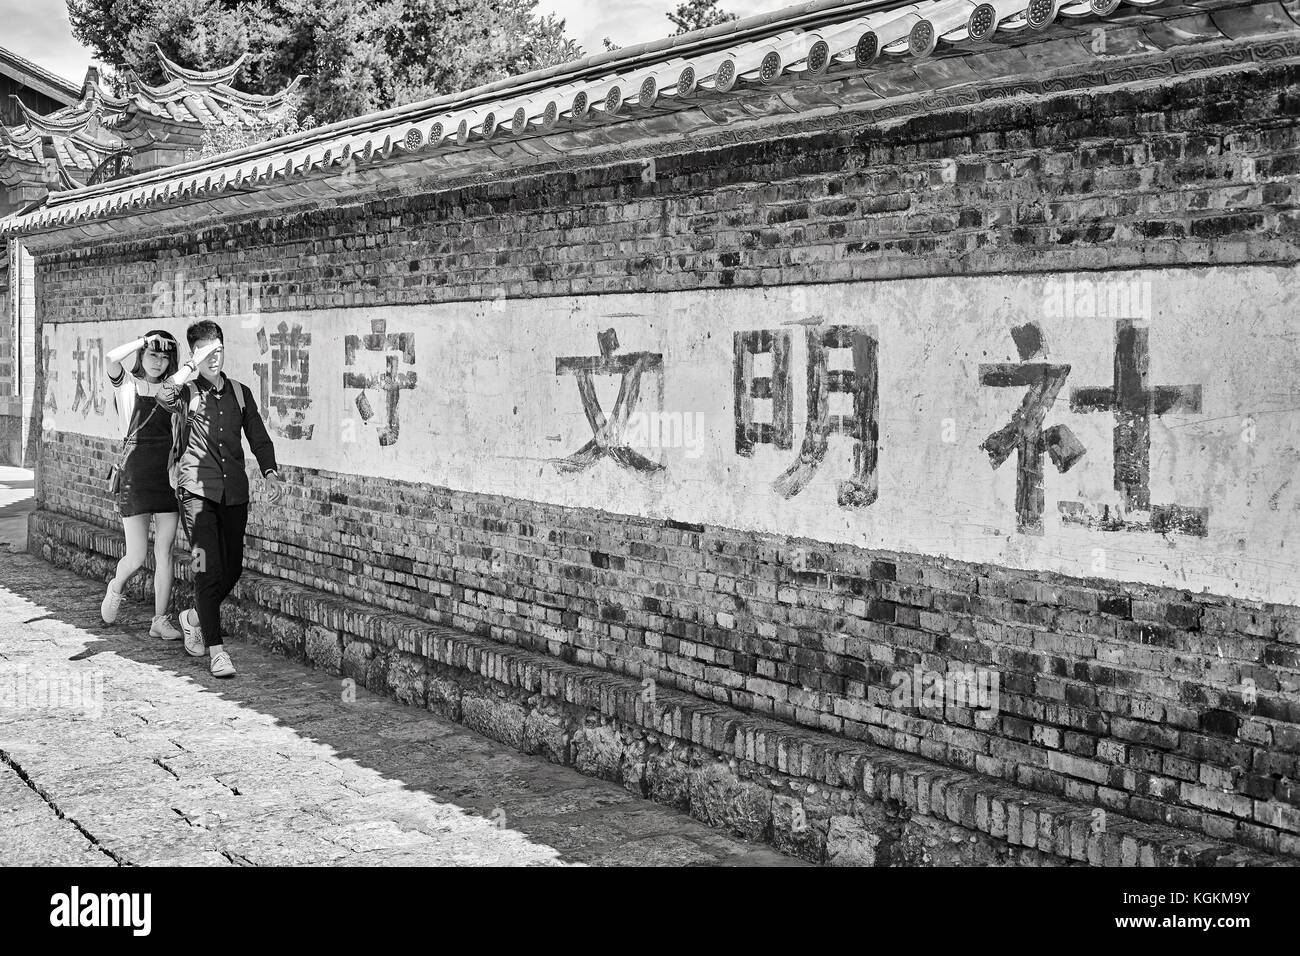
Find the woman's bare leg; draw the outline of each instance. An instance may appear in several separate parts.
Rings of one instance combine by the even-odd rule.
[[[126,552],[118,564],[112,586],[115,591],[122,592],[129,578],[144,564],[148,547],[148,531],[150,515],[142,514],[122,518],[125,536]]]
[[[170,599],[174,572],[172,552],[180,515],[175,511],[154,514],[155,526],[154,555],[155,559],[154,585],[155,591],[155,616],[166,614]]]

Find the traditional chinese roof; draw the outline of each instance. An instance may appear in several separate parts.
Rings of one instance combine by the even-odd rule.
[[[41,195],[93,184],[107,165],[148,169],[182,162],[188,149],[199,149],[205,129],[220,126],[254,126],[268,113],[284,106],[299,86],[301,77],[277,94],[262,96],[239,91],[228,85],[247,58],[245,54],[223,69],[205,72],[186,70],[157,52],[167,83],[155,87],[144,84],[133,73],[127,77],[127,95],[117,98],[103,89],[97,68],[89,69],[77,101],[48,115],[37,114],[18,101],[22,124],[0,128],[0,182],[8,196],[0,194],[0,210],[37,200]]]
[[[113,118],[126,101],[108,96],[100,86],[98,70],[92,67],[87,73],[78,101],[53,113],[38,115],[17,101],[25,122],[15,127],[0,127],[0,182],[9,182],[16,169],[26,166],[44,166],[46,158],[53,159],[72,181],[81,184],[108,153],[121,148],[121,140],[111,128]]]
[[[891,121],[920,111],[979,103],[997,97],[1098,88],[1261,59],[1300,57],[1300,0],[930,0],[904,5],[895,0],[819,0],[780,11],[607,53],[472,89],[314,129],[205,160],[51,197],[48,207],[0,225],[0,234],[74,227],[85,237],[104,236],[148,210],[154,224],[192,221],[195,203],[207,204],[204,216],[289,206],[366,188],[406,175],[450,183],[491,179],[531,165],[625,155],[672,140],[696,148],[772,131]]]
[[[0,46],[0,75],[8,76],[22,85],[42,94],[59,103],[69,105],[78,98],[78,90],[75,84]]]
[[[98,71],[92,67],[88,72],[78,101],[45,116],[32,111],[20,101],[16,103],[25,122],[15,127],[0,127],[0,186],[4,187],[0,199],[0,209],[22,205],[38,200],[48,192],[76,188],[89,182],[94,172],[108,157],[122,148],[121,140],[108,124],[123,102],[109,96],[100,88]]]
[[[267,114],[283,107],[298,90],[304,78],[300,76],[279,93],[268,95],[251,94],[234,89],[230,84],[248,56],[243,55],[222,69],[210,71],[189,71],[167,59],[156,45],[156,54],[168,82],[158,87],[147,86],[133,72],[126,77],[128,96],[115,126],[128,148],[138,151],[156,144],[165,144],[169,149],[182,151],[199,147],[205,129],[218,126],[253,126]]]
[[[247,51],[225,67],[208,71],[200,71],[183,68],[166,57],[159,45],[155,43],[154,47],[161,69],[170,81],[193,90],[199,90],[227,86],[234,78],[248,57]]]

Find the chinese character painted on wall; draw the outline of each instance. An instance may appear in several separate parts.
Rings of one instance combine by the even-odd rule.
[[[87,340],[88,375],[90,398],[90,404],[96,415],[103,415],[107,405],[104,383],[106,370],[102,338],[92,338]]]
[[[52,347],[49,335],[45,334],[44,338],[43,357],[44,397],[44,409],[50,412],[57,412],[58,408],[56,395],[58,375],[58,369],[55,360],[58,351]]]
[[[789,450],[792,446],[792,408],[790,363],[791,359],[791,333],[787,330],[756,330],[734,332],[734,404],[736,453],[751,458],[756,444],[772,444],[776,449]],[[755,375],[755,356],[770,355],[771,371],[769,375]],[[770,404],[770,422],[761,422],[756,419],[755,399]]]
[[[82,408],[83,403],[88,405],[88,395],[85,385],[85,366],[86,354],[82,347],[82,340],[78,336],[76,347],[72,354],[75,365],[74,378],[75,389],[72,407],[74,412]]]
[[[415,371],[399,372],[399,363],[415,364],[414,333],[386,333],[386,319],[372,320],[372,333],[363,336],[349,335],[345,337],[345,364],[349,366],[356,364],[358,348],[371,352],[397,352],[385,356],[386,371],[380,374],[344,371],[344,388],[361,389],[356,401],[356,406],[363,421],[368,422],[376,415],[367,393],[371,389],[382,391],[386,397],[386,425],[379,433],[380,446],[389,446],[397,442],[399,433],[398,401],[401,390],[415,389],[418,375]]]
[[[628,447],[625,434],[629,415],[639,402],[642,376],[647,370],[662,374],[663,357],[660,353],[638,352],[615,355],[620,344],[613,328],[597,334],[599,355],[556,358],[556,376],[574,374],[583,409],[594,436],[573,454],[554,462],[559,470],[569,472],[585,470],[606,455],[623,467],[646,473],[662,470],[662,466]],[[614,408],[607,418],[597,396],[593,379],[595,375],[620,375],[620,385]]]
[[[1116,320],[1113,383],[1109,386],[1074,387],[1069,400],[1073,412],[1111,412],[1116,422],[1113,431],[1114,486],[1122,498],[1118,515],[1105,505],[1099,509],[1077,501],[1058,503],[1064,521],[1107,530],[1146,530],[1206,536],[1209,509],[1173,504],[1152,504],[1150,490],[1150,418],[1170,412],[1200,412],[1202,405],[1201,385],[1150,385],[1149,380],[1149,329],[1127,317]]]
[[[103,382],[105,367],[102,339],[98,338],[87,339],[83,350],[82,341],[78,336],[77,344],[72,356],[76,364],[75,379],[75,390],[72,411],[80,411],[84,417],[93,409],[96,414],[103,414],[106,404]]]
[[[268,427],[275,433],[291,440],[311,440],[314,425],[303,425],[307,410],[311,404],[308,390],[310,333],[303,332],[300,324],[295,323],[291,331],[287,322],[281,321],[277,330],[268,337],[264,328],[258,328],[257,339],[260,352],[265,355],[270,350],[268,375],[268,361],[254,362],[253,369],[260,379],[262,408],[267,409]]]
[[[993,468],[999,468],[1014,451],[1017,455],[1015,504],[1018,531],[1030,534],[1043,534],[1042,516],[1044,508],[1044,452],[1059,472],[1067,472],[1085,453],[1085,449],[1067,425],[1057,425],[1044,429],[1043,423],[1070,371],[1070,365],[1028,361],[1034,358],[1046,358],[1048,348],[1037,323],[1028,323],[1012,330],[1012,336],[1021,359],[1020,363],[980,364],[979,380],[982,385],[994,387],[1018,387],[1027,389],[1021,404],[1006,425],[989,435],[980,447],[988,453]]]
[[[844,436],[852,439],[852,476],[837,483],[837,502],[844,507],[864,507],[874,503],[878,495],[878,335],[875,329],[849,325],[823,326],[815,321],[805,328],[806,350],[807,423],[798,457],[773,483],[773,489],[784,498],[794,497],[806,487],[828,455],[831,436]],[[759,330],[734,333],[735,442],[738,455],[752,456],[755,444],[770,444],[779,449],[791,449],[793,442],[793,378],[791,370],[791,333],[786,330]],[[835,394],[850,396],[852,414],[832,414],[831,397]],[[771,355],[771,375],[755,374],[755,358],[760,355]],[[755,400],[770,403],[770,422],[757,421]],[[831,369],[831,357],[839,349],[848,368]]]

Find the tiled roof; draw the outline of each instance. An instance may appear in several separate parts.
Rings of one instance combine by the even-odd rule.
[[[268,112],[283,106],[300,84],[302,77],[276,95],[247,94],[228,85],[246,59],[246,54],[221,70],[205,72],[186,70],[157,52],[167,83],[151,88],[133,75],[127,77],[127,95],[118,99],[103,90],[97,68],[89,70],[77,102],[47,115],[36,114],[18,101],[24,120],[18,127],[0,127],[0,185],[44,184],[54,191],[84,185],[103,161],[116,153],[141,150],[162,141],[175,150],[199,146],[205,129],[218,126],[252,126]],[[53,169],[46,163],[54,159]]]
[[[110,136],[96,136],[83,129],[72,134],[49,137],[49,148],[59,170],[64,171],[71,182],[82,184],[106,157],[119,148],[119,141]],[[45,167],[46,148],[42,141],[41,133],[28,127],[18,127],[12,130],[0,129],[0,154],[4,154],[4,161],[0,161],[0,183],[11,186],[20,179],[31,178],[22,175],[22,167],[27,166],[37,178],[41,178]]]
[[[46,166],[45,158],[53,158],[61,179],[47,183],[55,189],[83,184],[98,165],[111,153],[121,148],[121,141],[110,125],[114,110],[125,103],[106,95],[99,85],[98,71],[93,68],[87,74],[79,101],[52,113],[43,115],[34,113],[20,101],[16,99],[25,121],[16,127],[0,127],[0,183],[9,186],[48,180],[52,173]]]
[[[248,57],[247,51],[225,67],[208,71],[191,70],[182,67],[167,58],[159,45],[155,44],[154,49],[161,68],[170,81],[190,89],[201,89],[227,85],[232,81]]]
[[[901,6],[896,0],[864,2],[823,1],[602,55],[478,88],[323,127],[205,160],[51,197],[49,207],[0,225],[0,232],[36,230],[129,213],[148,207],[209,200],[338,173],[338,167],[382,173],[387,160],[419,162],[424,175],[489,170],[659,135],[691,136],[737,122],[787,114],[867,110],[884,119],[897,104],[916,100],[932,107],[980,101],[965,89],[1025,77],[1026,91],[1050,90],[1056,74],[1104,62],[1112,74],[1105,82],[1124,82],[1124,58],[1290,33],[1300,30],[1300,0],[930,0]],[[1100,52],[1096,27],[1105,26]],[[1050,78],[1033,86],[1034,76]]]
[[[168,82],[158,87],[147,86],[132,73],[127,78],[128,94],[120,117],[114,124],[129,147],[137,149],[159,140],[197,146],[204,128],[231,125],[252,126],[264,115],[281,107],[297,92],[304,78],[300,76],[280,92],[270,95],[249,94],[235,89],[229,84],[247,58],[246,53],[223,69],[203,72],[184,69],[167,59],[159,48],[154,48]]]
[[[75,84],[65,79],[3,47],[0,47],[0,74],[7,75],[49,96],[57,102],[73,103],[76,99],[79,91]]]

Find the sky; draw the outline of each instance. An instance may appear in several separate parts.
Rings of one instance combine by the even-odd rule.
[[[591,0],[541,0],[538,7],[540,13],[552,13],[565,19],[568,33],[581,43],[587,53],[603,52],[602,37],[608,37],[621,47],[669,36],[675,29],[664,13],[675,9],[680,0],[616,0],[612,2],[595,2]],[[720,7],[743,17],[792,5],[796,0],[722,0]],[[0,0],[1,6],[10,0]]]
[[[0,44],[79,86],[93,55],[73,39],[64,0],[0,0]],[[541,0],[537,9],[540,14],[552,13],[566,20],[568,33],[581,43],[588,54],[603,51],[602,38],[607,36],[622,47],[666,36],[673,32],[673,27],[663,14],[677,5],[678,0],[603,0]],[[722,7],[742,17],[790,5],[794,0],[723,0]]]
[[[73,39],[64,0],[0,0],[0,45],[79,86],[91,61],[91,54]]]

